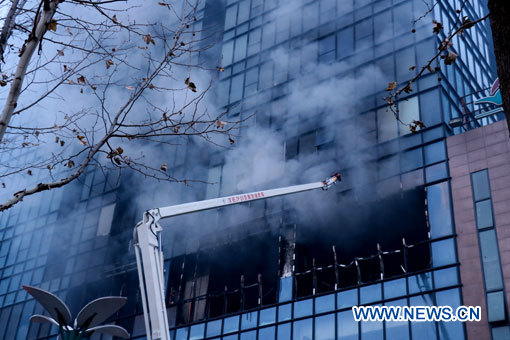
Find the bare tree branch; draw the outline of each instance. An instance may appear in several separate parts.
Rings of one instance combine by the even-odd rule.
[[[20,51],[20,59],[17,66],[14,78],[11,84],[9,93],[4,105],[4,107],[0,121],[0,144],[2,141],[6,130],[18,101],[26,72],[34,52],[45,34],[52,19],[61,0],[45,1],[41,15],[37,15],[34,21],[34,28]]]

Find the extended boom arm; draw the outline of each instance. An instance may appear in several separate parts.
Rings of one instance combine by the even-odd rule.
[[[243,194],[182,204],[149,210],[144,215],[142,221],[137,224],[134,231],[134,237],[135,251],[140,284],[142,302],[147,336],[147,340],[170,340],[168,321],[165,303],[164,270],[163,265],[164,261],[160,236],[162,229],[158,223],[160,219],[231,205],[311,190],[321,188],[325,191],[340,180],[340,174],[336,173],[322,182],[312,183]]]

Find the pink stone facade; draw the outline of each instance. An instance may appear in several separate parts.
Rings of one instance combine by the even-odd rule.
[[[482,271],[471,185],[470,174],[479,170],[488,169],[493,205],[493,209],[503,275],[505,283],[507,303],[510,299],[510,141],[508,128],[505,120],[479,128],[457,135],[449,137],[447,141],[451,181],[453,207],[457,235],[458,253],[459,258],[463,300],[464,305],[482,306],[482,322],[467,323],[466,327],[468,339],[485,340],[491,340],[490,330],[487,320],[486,304]]]

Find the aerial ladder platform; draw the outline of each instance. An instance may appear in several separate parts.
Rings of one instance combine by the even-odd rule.
[[[152,209],[145,212],[142,220],[136,226],[134,230],[134,243],[144,317],[145,326],[148,340],[170,340],[169,327],[165,299],[164,259],[163,255],[161,234],[163,229],[159,223],[160,220],[176,216],[243,203],[318,189],[327,190],[341,179],[340,174],[336,173],[323,181],[241,194]]]

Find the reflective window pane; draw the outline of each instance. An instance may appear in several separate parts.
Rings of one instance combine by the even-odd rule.
[[[405,321],[399,321],[401,322],[394,321],[386,322],[386,339],[405,340],[409,340],[409,322]],[[407,302],[404,298],[400,300],[392,301],[384,304],[387,306],[407,306]]]
[[[261,340],[274,340],[275,338],[275,327],[273,326],[269,327],[267,327],[259,329],[259,334],[258,339]]]
[[[437,267],[453,263],[456,261],[454,242],[452,239],[447,239],[441,241],[435,242],[431,245],[433,257],[433,263],[435,267]]]
[[[427,202],[428,216],[430,224],[430,228],[431,238],[437,238],[443,236],[450,235],[452,232],[452,223],[450,203],[450,195],[448,182],[442,182],[437,184],[427,187]]]
[[[359,331],[358,326],[358,322],[355,321],[351,310],[347,310],[337,314],[338,325],[337,332],[337,338],[340,340],[358,340],[358,335]]]
[[[400,160],[401,168],[402,172],[406,172],[423,166],[422,150],[421,148],[417,148],[409,151],[404,152],[401,156]]]
[[[278,326],[277,333],[277,339],[280,340],[290,340],[291,328],[291,324],[289,323],[285,323],[287,324],[282,324]]]
[[[218,335],[221,333],[221,324],[222,320],[215,320],[217,321],[208,322],[207,325],[207,337],[210,337]]]
[[[486,200],[475,203],[476,211],[476,215],[477,227],[480,229],[494,226],[492,212],[492,203],[490,198]]]
[[[335,314],[330,314],[315,318],[315,340],[329,340],[334,339],[335,335]]]
[[[400,296],[406,295],[406,282],[404,277],[403,279],[399,279],[385,282],[384,285],[384,299],[388,299]]]
[[[331,311],[335,308],[335,297],[334,293],[329,295],[321,296],[322,297],[317,297],[315,300],[315,313],[321,313]]]
[[[290,320],[291,316],[291,304],[285,304],[287,305],[283,305],[279,306],[278,315],[278,321],[283,321]]]
[[[445,144],[443,140],[439,142],[433,143],[425,146],[424,148],[425,154],[425,162],[427,165],[430,164],[445,160],[446,158]]]
[[[399,111],[399,118],[405,123],[410,123],[420,120],[419,103],[417,95],[413,97],[398,101],[400,102],[398,103]],[[402,124],[398,124],[400,131],[400,135],[405,135],[411,133],[409,127]],[[398,68],[397,70],[407,69],[405,68]],[[412,63],[409,65],[413,65]]]
[[[488,174],[487,170],[483,170],[471,174],[471,178],[473,189],[474,196],[474,200],[477,201],[485,199],[490,197],[490,191]]]
[[[275,322],[276,314],[276,307],[274,307],[270,308],[264,309],[260,311],[260,320],[259,322],[260,326],[261,326],[274,323]]]
[[[348,56],[353,53],[354,49],[354,45],[353,28],[352,26],[342,30],[338,33],[337,40],[337,44],[338,56],[340,59]]]
[[[398,137],[398,127],[397,122],[393,114],[388,108],[382,108],[377,110],[378,128],[378,138],[379,142],[383,142]]]
[[[225,30],[226,30],[234,26],[236,22],[237,10],[237,5],[235,5],[228,8],[227,8],[225,16]]]
[[[505,307],[504,294],[502,290],[497,292],[487,293],[487,300],[488,322],[494,322],[501,321],[505,320]]]
[[[191,326],[190,331],[190,335],[189,340],[194,340],[203,339],[204,337],[205,324],[203,323],[201,324],[199,324]]]
[[[510,327],[508,326],[501,326],[503,327],[498,327],[492,328],[492,331],[493,339],[510,339]]]
[[[298,301],[294,303],[294,318],[297,318],[305,316],[311,315],[313,311],[313,299],[305,299],[307,300]]]
[[[360,288],[360,302],[361,304],[365,304],[371,302],[378,301],[382,299],[381,284],[376,284],[372,285],[366,286]]]
[[[253,328],[257,326],[257,312],[255,311],[256,312],[247,313],[243,314],[241,318],[241,329],[246,329]]]
[[[246,56],[246,51],[248,35],[246,34],[237,38],[235,43],[234,62],[240,61],[240,60],[245,58]]]
[[[246,332],[244,332],[240,334],[240,340],[255,340],[257,339],[256,334],[256,330],[252,331]]]
[[[383,323],[382,321],[362,321],[361,324],[361,340],[384,340]],[[380,305],[375,305],[378,306]]]
[[[441,180],[447,178],[447,171],[446,164],[447,163],[443,162],[425,168],[425,172],[426,182],[428,183]]]
[[[426,272],[409,277],[408,281],[409,285],[409,294],[413,294],[415,293],[429,291],[433,290],[431,274],[431,272]]]
[[[485,282],[487,292],[488,291],[502,289],[503,285],[502,279],[501,268],[499,260],[498,249],[497,241],[494,229],[485,231],[479,233],[480,248],[482,256],[482,260]]]
[[[411,322],[412,338],[414,340],[428,340],[436,338],[436,326],[434,322]],[[430,306],[434,304],[432,297],[429,293],[424,295],[418,296],[410,298],[410,305],[415,306]]]
[[[461,339],[465,338],[464,335],[463,322],[438,322],[438,329],[442,340],[443,339]],[[460,296],[460,290],[458,288],[449,290],[436,292],[436,305],[445,305],[450,306],[455,309],[461,305]]]
[[[314,321],[311,318],[298,321],[293,323],[293,340],[308,340],[312,339],[312,321]]]
[[[181,328],[176,330],[175,340],[187,340],[188,334],[188,329],[186,326],[185,328]]]
[[[458,281],[457,268],[453,267],[454,268],[449,268],[440,270],[433,273],[434,277],[435,288],[440,288],[455,285],[459,282]]]
[[[238,315],[224,319],[224,321],[223,334],[232,333],[230,332],[238,331],[239,329],[239,315]]]
[[[293,278],[292,275],[288,277],[282,278],[281,277],[280,282],[279,302],[283,302],[290,301],[292,298]]]
[[[339,292],[337,296],[337,300],[338,308],[340,309],[358,305],[358,290],[356,289],[350,289],[352,290],[342,291],[344,292]]]
[[[229,41],[229,42],[224,43],[222,49],[222,64],[223,66],[227,66],[231,64],[233,59],[233,55],[234,43],[233,41]]]

